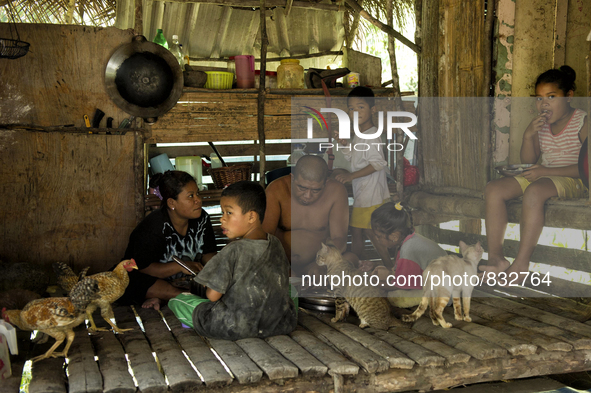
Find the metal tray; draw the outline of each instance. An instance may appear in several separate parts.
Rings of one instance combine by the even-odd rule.
[[[300,304],[310,304],[317,305],[330,306],[334,307],[335,305],[335,299],[333,298],[319,297],[300,297],[299,300]]]
[[[532,167],[534,165],[532,164],[515,164],[511,165],[506,165],[498,166],[495,168],[500,175],[512,177],[515,176],[520,175],[528,168]]]

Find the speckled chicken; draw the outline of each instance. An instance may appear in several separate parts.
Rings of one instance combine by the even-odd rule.
[[[114,316],[111,304],[122,296],[129,282],[128,272],[137,268],[136,262],[132,259],[120,262],[113,271],[108,271],[95,274],[87,277],[97,280],[99,287],[99,297],[91,302],[86,308],[86,313],[91,326],[88,330],[92,332],[97,331],[104,331],[109,329],[97,327],[91,314],[100,306],[102,318],[112,326],[114,332],[121,333],[131,329],[120,329],[111,320]],[[54,263],[54,271],[60,273],[57,280],[63,285],[67,285],[62,289],[69,291],[72,284],[78,276],[66,265],[62,262]],[[57,267],[55,265],[65,265]]]
[[[86,307],[94,300],[98,298],[99,286],[98,281],[90,278],[86,278],[75,285],[70,293],[70,297],[54,297],[34,300],[30,302],[21,310],[10,310],[2,309],[2,319],[24,330],[32,331],[37,330],[52,337],[56,340],[53,346],[44,354],[31,359],[34,362],[51,357],[66,356],[75,336],[73,329],[84,321]],[[58,353],[54,352],[67,337],[67,342],[63,351]]]

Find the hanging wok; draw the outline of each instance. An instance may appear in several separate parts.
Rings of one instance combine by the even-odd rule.
[[[147,123],[151,124],[155,122],[157,118],[172,109],[182,94],[183,84],[183,74],[178,62],[171,52],[159,45],[148,41],[144,36],[138,35],[133,37],[132,42],[121,46],[113,54],[107,64],[105,72],[105,81],[107,93],[117,106],[131,115],[144,118]]]

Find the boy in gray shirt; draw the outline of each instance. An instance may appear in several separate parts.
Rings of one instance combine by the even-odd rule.
[[[223,191],[220,203],[222,211],[221,225],[223,233],[230,239],[238,239],[231,242],[209,261],[194,280],[207,287],[207,300],[191,294],[184,293],[170,300],[169,307],[182,322],[193,327],[200,334],[208,337],[232,340],[254,337],[261,338],[288,333],[295,329],[297,321],[295,304],[289,295],[289,264],[281,243],[277,238],[264,232],[261,222],[264,217],[266,202],[264,189],[256,183],[248,181],[242,181],[229,186]]]

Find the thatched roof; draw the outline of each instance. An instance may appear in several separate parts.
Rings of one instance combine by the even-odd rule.
[[[71,21],[68,21],[67,11],[70,3],[68,0],[51,0],[45,1],[23,0],[14,0],[9,3],[9,0],[0,0],[0,22],[12,22],[14,16],[14,21],[18,23],[36,23],[69,24],[96,26],[112,26],[115,22],[116,10],[117,0],[76,0],[71,15]]]

